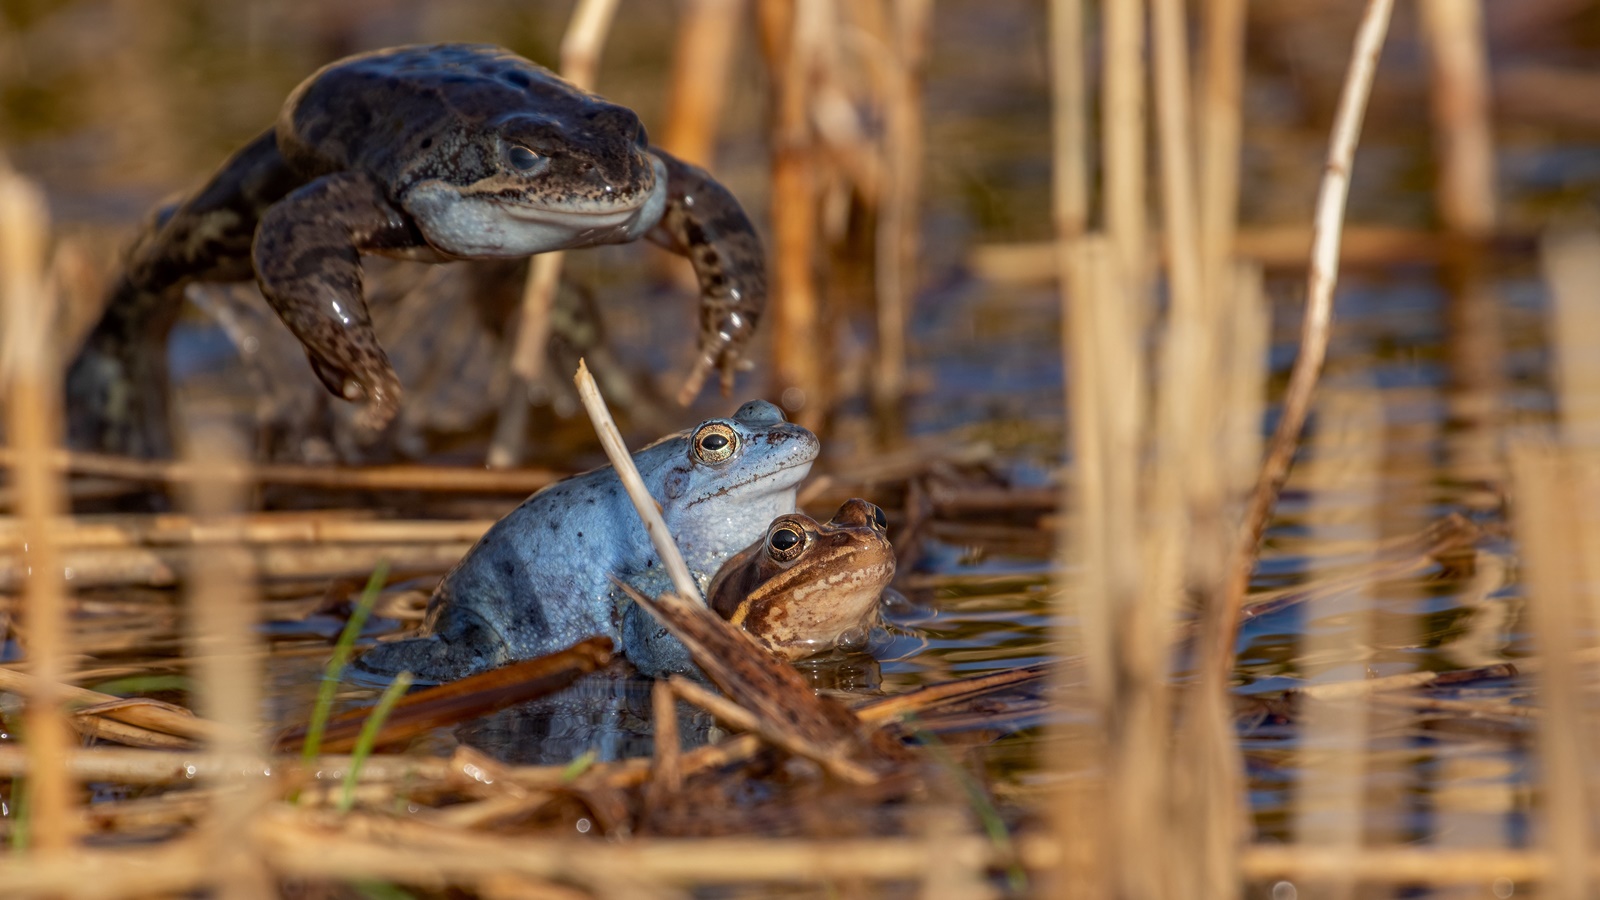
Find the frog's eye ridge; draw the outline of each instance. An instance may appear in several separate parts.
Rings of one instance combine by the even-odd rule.
[[[523,171],[531,171],[540,165],[541,158],[537,153],[525,147],[518,145],[512,145],[507,152],[507,159],[514,168]]]
[[[701,428],[693,438],[693,453],[700,462],[720,462],[729,459],[737,452],[739,439],[736,431],[726,425],[719,423],[710,423]]]
[[[768,536],[767,543],[770,555],[778,561],[790,561],[798,557],[804,546],[804,535],[793,525],[785,524],[774,528]]]

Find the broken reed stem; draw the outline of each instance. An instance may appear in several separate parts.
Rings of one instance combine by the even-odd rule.
[[[0,301],[3,305],[9,381],[8,435],[14,456],[18,505],[28,542],[19,560],[25,575],[24,616],[19,630],[26,657],[38,676],[27,684],[23,739],[32,757],[32,772],[28,785],[31,841],[42,856],[65,854],[71,845],[73,790],[69,773],[60,762],[70,745],[60,685],[68,676],[68,608],[59,551],[52,523],[62,512],[62,488],[59,474],[48,461],[59,441],[61,416],[60,379],[52,330],[57,298],[44,273],[49,229],[43,192],[0,166]]]
[[[1493,232],[1496,216],[1494,149],[1490,121],[1490,98],[1486,37],[1480,0],[1421,0],[1419,7],[1431,67],[1430,106],[1434,123],[1439,176],[1436,197],[1440,217],[1449,232],[1480,240]]]
[[[564,255],[560,250],[533,256],[523,293],[518,327],[511,357],[511,370],[516,383],[508,387],[500,416],[520,422],[525,414],[523,407],[532,400],[535,386],[544,373],[545,351],[549,339],[552,310],[562,271]],[[596,81],[600,56],[618,5],[618,0],[577,0],[560,48],[561,76],[582,90],[592,90]],[[525,434],[523,429],[496,431],[488,453],[489,465],[494,468],[511,467],[521,460]]]
[[[145,460],[51,448],[47,461],[51,471],[155,483],[187,483],[203,477],[217,483],[261,483],[345,490],[404,490],[434,492],[530,493],[571,474],[546,470],[486,471],[480,468],[460,468],[411,465],[361,467],[320,467],[277,464],[256,466],[226,465],[209,467],[203,471],[188,462]],[[0,467],[15,469],[19,461],[15,450],[0,449]]]
[[[690,0],[681,4],[677,46],[674,52],[665,129],[661,146],[678,158],[704,168],[710,168],[714,160],[717,127],[721,120],[738,28],[743,18],[745,0]]]
[[[1277,424],[1229,560],[1226,587],[1222,599],[1232,623],[1218,630],[1213,640],[1219,645],[1208,652],[1210,659],[1227,662],[1224,678],[1231,672],[1238,625],[1237,617],[1268,521],[1287,475],[1324,361],[1330,332],[1333,292],[1336,283],[1342,222],[1360,127],[1392,11],[1394,0],[1369,0],[1357,34],[1334,123],[1326,165],[1316,205],[1307,297],[1300,344]]]
[[[688,601],[705,605],[705,601],[662,517],[658,502],[649,494],[591,374],[581,358],[575,379],[578,393],[606,453],[617,473],[672,581],[678,595]]]
[[[211,883],[223,898],[247,898],[266,876],[251,836],[251,822],[268,799],[259,778],[250,775],[267,770],[266,756],[260,741],[264,652],[256,628],[259,609],[252,561],[237,532],[227,535],[222,520],[236,520],[250,493],[248,482],[212,481],[203,477],[190,483],[184,500],[198,526],[211,529],[217,541],[190,550],[188,564],[189,653],[194,659],[195,707],[201,717],[216,723],[216,735],[207,747],[223,764],[219,773],[205,782],[217,790],[203,833],[213,846],[207,857]],[[242,464],[248,455],[241,436],[220,424],[196,429],[187,440],[186,455],[202,476],[208,467]]]

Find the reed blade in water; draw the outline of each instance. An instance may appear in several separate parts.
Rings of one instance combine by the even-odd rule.
[[[371,753],[383,724],[398,701],[412,685],[412,673],[403,671],[397,675],[383,693],[364,724],[352,755],[351,765],[344,778],[338,809],[339,813],[348,813],[353,806],[356,787],[362,767]]]

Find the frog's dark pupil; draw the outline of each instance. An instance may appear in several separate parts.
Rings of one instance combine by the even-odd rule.
[[[525,170],[533,168],[538,163],[538,156],[532,151],[522,146],[515,146],[510,149],[508,156],[512,165],[519,169]]]
[[[886,516],[881,508],[873,507],[873,515],[874,521],[879,529],[886,529],[887,525]]]
[[[775,531],[772,535],[770,541],[772,547],[779,551],[787,551],[798,545],[801,540],[800,534],[791,529],[786,528]]]
[[[709,452],[716,452],[721,450],[728,446],[728,439],[724,436],[720,434],[711,434],[704,437],[701,442],[702,448]]]

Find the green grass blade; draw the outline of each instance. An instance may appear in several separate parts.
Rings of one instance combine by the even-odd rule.
[[[308,763],[317,756],[341,676],[352,655],[354,643],[364,627],[389,571],[389,563],[384,559],[378,563],[369,579],[355,608],[341,633],[324,673],[302,751],[302,759]]]
[[[598,751],[591,747],[568,764],[562,771],[560,780],[563,785],[571,784],[594,764],[598,757]]]
[[[360,771],[372,751],[375,740],[383,724],[398,701],[412,685],[413,677],[410,672],[404,671],[397,675],[393,681],[385,690],[375,706],[364,722],[353,751],[350,768],[345,775],[337,810],[342,814],[348,812],[353,806],[355,791]]]

